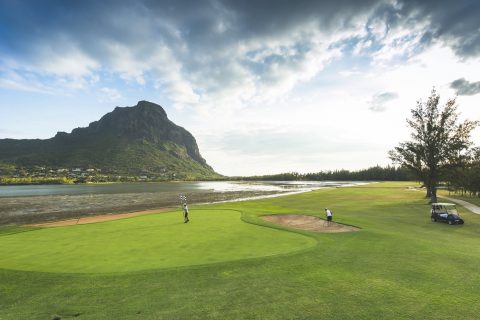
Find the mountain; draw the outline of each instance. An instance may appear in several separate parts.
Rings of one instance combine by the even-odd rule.
[[[22,167],[42,166],[52,168],[95,168],[107,173],[138,175],[153,175],[161,177],[174,177],[180,179],[202,179],[219,177],[200,154],[195,138],[188,131],[169,120],[165,111],[161,106],[147,101],[139,101],[137,105],[132,107],[117,107],[111,112],[104,115],[100,120],[93,122],[86,128],[76,128],[71,133],[59,132],[52,138],[43,140],[37,139],[0,139],[0,163]]]

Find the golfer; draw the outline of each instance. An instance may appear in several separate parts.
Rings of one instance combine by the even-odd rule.
[[[330,225],[330,223],[332,220],[332,212],[327,208],[325,208],[326,215],[327,221],[327,225]]]
[[[186,202],[183,206],[184,216],[184,223],[188,223],[189,222],[188,215],[188,208]]]

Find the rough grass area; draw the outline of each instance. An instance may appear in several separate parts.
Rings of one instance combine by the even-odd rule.
[[[202,209],[234,209],[242,211],[242,220],[275,228],[277,235],[292,233],[281,231],[283,227],[261,220],[260,215],[285,213],[323,216],[325,206],[333,209],[335,221],[360,227],[360,232],[325,234],[296,231],[318,241],[318,245],[303,251],[254,259],[235,260],[189,267],[167,268],[116,274],[77,274],[30,272],[0,269],[0,319],[51,319],[54,314],[68,320],[76,315],[81,319],[478,319],[480,308],[478,297],[480,290],[480,217],[459,208],[466,222],[462,227],[430,222],[429,207],[423,193],[405,190],[406,183],[381,183],[364,187],[328,189],[293,196],[203,207]],[[270,229],[252,226],[253,230],[234,241],[246,242],[253,252],[266,241],[261,236]],[[19,245],[10,257],[33,254]],[[131,240],[148,246],[150,238],[144,239],[138,235]],[[135,230],[124,228],[122,234],[126,237]],[[198,208],[191,207],[193,222]],[[40,236],[44,230],[25,233]],[[206,246],[197,250],[208,253],[210,249]],[[212,244],[212,239],[205,235],[205,243]],[[147,216],[130,219],[141,221]],[[217,244],[228,247],[232,242]],[[86,230],[97,225],[84,225]],[[232,223],[239,227],[248,224]],[[274,243],[276,238],[267,238]]]

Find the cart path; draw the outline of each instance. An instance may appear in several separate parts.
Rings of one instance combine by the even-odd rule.
[[[446,199],[450,201],[461,205],[470,211],[476,214],[480,214],[480,207],[478,206],[463,200],[453,198],[441,195],[437,195],[437,197]]]

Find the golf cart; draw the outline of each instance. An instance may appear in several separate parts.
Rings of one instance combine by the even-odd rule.
[[[456,205],[452,203],[432,203],[431,214],[431,220],[434,222],[439,221],[448,223],[449,225],[458,224],[464,224],[464,220],[460,217],[456,209]]]

